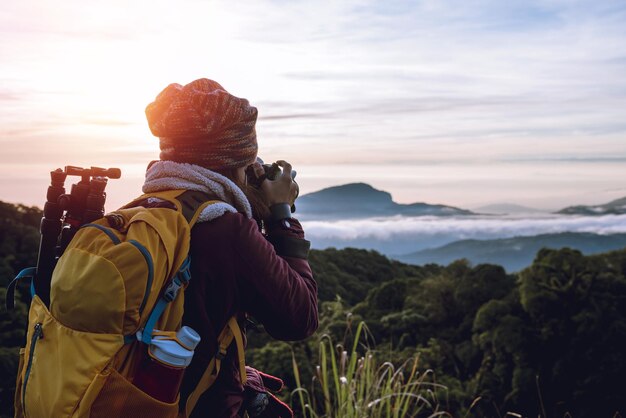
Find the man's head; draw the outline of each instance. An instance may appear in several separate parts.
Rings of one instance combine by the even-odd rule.
[[[249,104],[247,100],[230,95],[218,82],[207,79],[198,79],[184,86],[177,84],[171,84],[161,92],[153,102],[146,107],[146,114],[151,132],[160,139],[161,159],[196,164],[220,172],[235,170],[245,167],[255,161],[258,148],[256,138],[255,125],[257,117],[257,109]]]

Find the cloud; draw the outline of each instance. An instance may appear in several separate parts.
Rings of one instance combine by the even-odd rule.
[[[413,251],[440,246],[454,241],[466,239],[491,239],[565,232],[581,232],[601,234],[626,233],[626,215],[610,215],[598,217],[587,217],[552,215],[544,215],[533,218],[504,217],[461,217],[449,218],[425,217],[405,218],[401,217],[329,222],[318,221],[302,222],[308,238],[316,248],[353,246],[371,248],[392,254],[407,253]]]
[[[0,92],[0,102],[7,102],[7,101],[11,102],[16,101],[20,99],[19,95],[13,91],[10,91],[5,89],[1,89]]]
[[[566,163],[566,164],[573,163],[579,163],[583,164],[588,163],[605,163],[609,164],[626,162],[626,155],[622,156],[604,156],[600,155],[596,156],[580,156],[546,157],[541,155],[537,155],[532,157],[518,158],[503,158],[499,161],[506,162],[517,162],[521,163],[528,162],[543,162]]]
[[[271,115],[259,116],[259,119],[268,120],[268,121],[273,120],[300,119],[311,119],[331,117],[333,115],[327,115],[319,113],[294,113],[290,114],[277,114]]]
[[[104,126],[127,126],[136,125],[136,122],[131,121],[127,120],[115,119],[109,119],[93,117],[94,118],[85,118],[81,119],[81,123],[89,125]]]

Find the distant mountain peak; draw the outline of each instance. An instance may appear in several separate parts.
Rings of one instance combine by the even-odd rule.
[[[344,219],[371,217],[381,217],[401,215],[408,216],[443,216],[472,214],[468,211],[444,205],[433,205],[424,203],[402,204],[394,202],[390,193],[385,191],[379,190],[366,183],[360,182],[330,187],[299,197],[296,205],[305,218]]]
[[[539,209],[532,208],[521,205],[510,203],[495,203],[474,208],[472,209],[480,213],[495,214],[511,214],[538,213],[545,212]]]
[[[389,193],[375,188],[369,184],[361,182],[355,183],[350,183],[342,185],[334,186],[323,189],[317,192],[312,193],[310,194],[329,193],[356,194],[356,195],[367,194],[380,194],[388,196],[391,200],[391,194]]]
[[[361,182],[358,182],[354,183],[348,183],[343,185],[333,186],[326,189],[341,189],[354,190],[375,191],[379,191],[369,184],[367,183]]]
[[[626,214],[626,197],[617,199],[605,204],[592,206],[580,205],[567,207],[557,212],[558,214],[579,215],[598,216],[612,214],[617,215],[622,214]]]
[[[626,197],[621,198],[617,199],[616,199],[605,205],[607,206],[626,206]]]

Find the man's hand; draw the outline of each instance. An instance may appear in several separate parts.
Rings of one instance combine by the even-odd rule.
[[[278,175],[274,181],[267,179],[261,184],[261,188],[264,193],[270,207],[275,204],[286,203],[292,206],[298,194],[299,190],[297,183],[292,178],[292,165],[283,160],[280,160],[275,163],[282,168],[282,173]],[[259,169],[261,170],[261,174],[263,174],[263,167],[259,164],[255,162],[255,172],[259,177]]]

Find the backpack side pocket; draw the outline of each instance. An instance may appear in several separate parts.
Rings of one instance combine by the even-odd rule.
[[[21,387],[21,394],[23,413],[24,417],[37,417],[52,416],[61,418],[71,416],[89,387],[100,371],[104,370],[124,343],[123,336],[119,334],[104,334],[79,331],[66,327],[53,317],[36,295],[31,305],[29,316],[29,327],[24,362],[24,369]]]
[[[89,407],[89,418],[95,418],[125,417],[142,418],[176,418],[178,415],[178,399],[173,403],[165,403],[153,398],[135,386],[114,369],[107,369],[96,378],[103,379],[103,386],[98,392],[97,398],[93,401]]]

